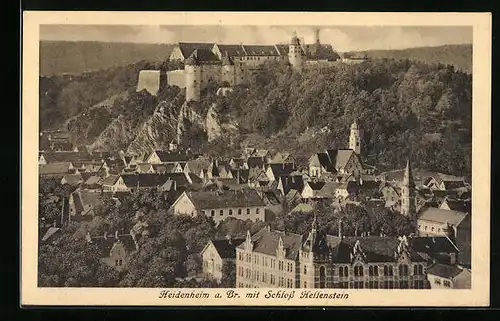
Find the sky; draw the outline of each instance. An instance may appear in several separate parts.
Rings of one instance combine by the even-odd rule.
[[[435,46],[450,44],[457,44],[472,43],[472,27],[456,26],[347,26],[310,26],[212,26],[163,26],[87,25],[40,25],[40,40],[88,41],[150,43],[203,42],[207,42],[231,44],[270,44],[287,43],[294,32],[307,43],[312,43],[314,39],[314,28],[320,28],[320,41],[325,44],[330,44],[338,51],[343,52],[348,51],[378,49],[401,49],[414,47]]]

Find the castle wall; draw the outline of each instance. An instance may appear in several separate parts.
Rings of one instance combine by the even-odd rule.
[[[181,88],[185,88],[186,86],[186,78],[185,71],[183,70],[176,70],[172,71],[167,71],[167,81],[168,85],[173,86],[177,86]]]
[[[200,80],[202,79],[201,72],[201,66],[194,66],[188,65],[185,66],[186,80],[186,101],[194,100],[195,101],[199,101],[200,97],[201,85]]]
[[[156,70],[142,70],[139,74],[139,78],[137,87],[136,91],[141,91],[145,89],[146,90],[152,95],[156,95],[159,90],[160,86],[160,71]]]

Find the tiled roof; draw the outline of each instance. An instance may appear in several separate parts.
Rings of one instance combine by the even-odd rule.
[[[218,192],[206,191],[192,192],[186,193],[197,209],[201,210],[206,209],[216,209],[234,207],[246,207],[265,206],[264,202],[255,190],[251,189],[241,189],[243,190]]]
[[[307,183],[313,191],[318,191],[322,189],[325,185],[326,183],[322,181],[309,181]]]
[[[130,188],[141,187],[155,187],[162,186],[169,179],[167,175],[150,173],[140,173],[142,174],[137,174],[123,175],[122,178],[126,186]]]
[[[232,238],[230,241],[229,239],[211,240],[211,241],[218,253],[222,259],[234,259],[236,256],[236,247],[240,245],[241,243],[245,241],[245,239],[243,238],[235,238],[237,239]]]
[[[242,45],[243,48],[246,56],[278,56],[280,55],[275,46],[273,45]]]
[[[274,157],[271,159],[270,163],[273,164],[281,164],[285,162],[290,155],[290,153],[288,152],[277,152]]]
[[[262,168],[262,167],[265,163],[265,159],[264,161],[263,157],[260,157],[250,156],[246,161],[248,167],[251,168],[256,168],[254,167]]]
[[[440,277],[452,279],[458,275],[462,272],[462,269],[461,269],[454,265],[448,265],[437,263],[436,263],[431,266],[427,268],[427,273],[433,275],[439,276]]]
[[[103,185],[114,185],[116,183],[120,176],[118,175],[109,175],[108,177],[104,178],[104,180],[102,182]]]
[[[209,63],[213,64],[217,64],[221,63],[221,62],[215,53],[208,49],[206,49],[196,48],[188,58],[186,61],[186,64],[205,64]]]
[[[43,165],[39,165],[39,175],[59,174],[63,175],[69,172],[69,168],[71,164],[70,162],[58,162],[56,163],[50,163]]]
[[[412,237],[408,239],[410,245],[416,252],[420,253],[424,253],[433,259],[437,260],[441,260],[443,254],[457,253],[458,250],[453,243],[449,238],[444,236],[443,237]]]
[[[241,184],[247,183],[249,178],[249,170],[247,169],[233,169],[232,168],[231,173],[234,179],[236,179],[239,177],[238,183]]]
[[[254,150],[254,151],[251,156],[256,157],[265,157],[269,154],[269,150],[265,149],[258,149]]]
[[[245,55],[242,45],[233,45],[217,44],[218,47],[222,55],[223,56],[224,56],[226,52],[230,57],[234,57],[235,56],[240,57]]]
[[[185,173],[181,172],[183,173],[167,173],[163,176],[166,176],[167,178],[172,180],[176,182],[176,186],[179,187],[185,187],[190,185],[191,184],[188,179]]]
[[[91,176],[85,181],[85,185],[95,185],[102,184],[102,180],[103,181],[101,177],[97,176],[93,175],[95,176]]]
[[[314,211],[314,209],[311,204],[305,203],[300,203],[291,210],[291,213],[297,212],[310,213]]]
[[[286,249],[286,259],[296,260],[300,249],[302,244],[302,236],[298,234],[286,232],[278,231],[268,231],[265,227],[250,237],[254,244],[253,251],[259,253],[271,255],[276,255],[276,251],[278,247],[280,237],[282,240],[284,249]],[[246,243],[242,243],[238,248],[244,248],[245,244]]]
[[[467,216],[468,214],[460,212],[429,207],[423,210],[419,215],[418,219],[423,220],[435,222],[443,224],[449,224],[454,226],[458,226]]]
[[[302,191],[304,187],[304,183],[301,175],[281,175],[278,180],[281,181],[281,184],[283,188],[283,192],[285,195],[292,189],[300,191]]]
[[[275,46],[278,52],[281,56],[285,56],[288,55],[289,49],[289,45],[287,44],[276,44]]]
[[[99,157],[94,156],[86,152],[74,152],[45,152],[42,154],[47,164],[51,163],[68,162],[77,162],[90,161],[96,159],[97,161]]]
[[[446,190],[450,190],[464,187],[465,185],[466,184],[462,181],[458,180],[446,180],[448,181],[443,181]]]

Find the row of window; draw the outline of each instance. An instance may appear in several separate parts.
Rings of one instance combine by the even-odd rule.
[[[434,232],[435,231],[435,227],[433,225],[430,229],[431,232]],[[428,226],[426,224],[424,227],[425,232],[426,231],[428,230]],[[441,232],[442,230],[441,228],[437,228],[437,232]],[[421,225],[418,225],[418,228],[421,229]]]
[[[403,264],[398,266],[398,271],[400,276],[409,276],[408,265]],[[349,277],[349,266],[342,267],[342,266],[338,268],[338,275],[341,277]],[[383,276],[394,276],[393,266],[388,265],[384,265],[383,270]],[[368,266],[368,276],[379,276],[379,266]],[[422,265],[418,264],[419,265],[414,265],[413,270],[413,275],[423,275],[424,273]],[[364,266],[354,266],[354,276],[364,276]],[[304,274],[307,274],[306,266],[304,266]]]
[[[216,212],[215,210],[211,210],[210,212],[210,216],[213,217],[214,217]],[[228,215],[232,216],[233,214],[233,209],[230,209],[226,212],[228,212]],[[222,209],[219,210],[219,215],[222,216],[223,216],[225,211]],[[251,214],[251,209],[249,208],[246,209],[246,214],[249,215]],[[237,210],[237,214],[240,215],[242,215],[242,210],[241,208]],[[255,212],[256,214],[260,214],[260,208],[256,208]],[[204,211],[201,212],[203,213],[201,214],[206,215],[206,212]]]
[[[261,265],[265,267],[269,267],[276,270],[276,259],[269,258],[265,256],[260,256],[254,253],[253,258],[253,263],[256,265]],[[293,272],[294,268],[293,263],[281,261],[280,259],[278,262],[278,270],[284,271],[286,266],[286,272]],[[238,252],[238,261],[244,261],[248,263],[252,263],[252,254],[246,253]]]
[[[447,287],[451,287],[451,282],[448,280],[443,280],[443,286]],[[435,278],[434,283],[438,285],[441,285],[441,279],[437,278]]]
[[[397,288],[402,289],[409,289],[410,283],[402,280],[398,282],[390,281],[382,281],[384,282],[374,281],[365,282],[361,281],[347,282],[342,282],[336,283],[336,288],[342,288],[365,289],[363,288],[372,289],[393,289]],[[413,283],[413,289],[425,289],[425,281],[421,280],[414,280]]]
[[[250,279],[259,282],[268,283],[272,285],[276,285],[277,280],[277,286],[282,287],[293,288],[294,284],[293,279],[289,278],[281,277],[277,277],[273,274],[269,274],[266,272],[259,273],[259,271],[253,271],[247,268],[239,267],[238,270],[238,276],[245,277],[246,279]]]

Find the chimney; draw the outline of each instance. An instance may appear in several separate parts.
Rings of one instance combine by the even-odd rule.
[[[338,224],[338,234],[339,238],[342,238],[342,221],[343,220],[339,219]]]
[[[172,180],[172,187],[173,191],[174,191],[178,190],[176,188],[176,181],[174,180]]]
[[[118,239],[118,230],[116,230],[115,233],[115,239]]]
[[[104,232],[103,236],[106,241],[107,239],[107,232]]]
[[[227,234],[229,235],[226,235],[226,239],[227,239],[229,244],[232,244],[232,239],[231,235]]]

